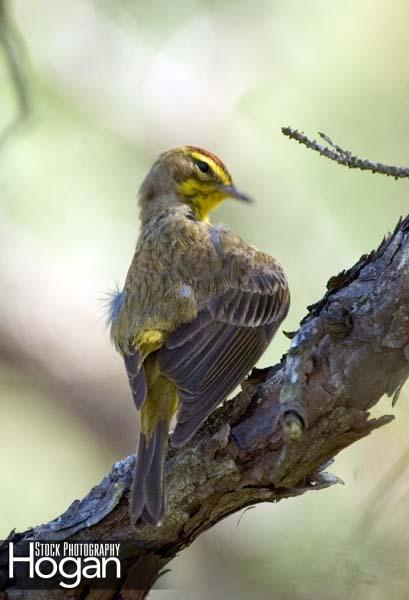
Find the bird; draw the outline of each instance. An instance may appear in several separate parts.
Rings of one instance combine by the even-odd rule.
[[[133,480],[130,493],[130,518],[133,525],[162,525],[166,509],[165,468],[171,422],[176,414],[176,424],[170,437],[171,445],[179,449],[192,438],[215,408],[244,380],[266,349],[288,312],[290,296],[286,275],[277,260],[247,243],[223,225],[211,225],[209,213],[227,199],[250,202],[251,198],[237,189],[226,165],[213,153],[195,146],[181,146],[161,153],[149,171],[139,190],[140,231],[135,251],[123,288],[114,292],[110,300],[108,320],[113,343],[123,359],[134,403],[140,414],[140,429]]]

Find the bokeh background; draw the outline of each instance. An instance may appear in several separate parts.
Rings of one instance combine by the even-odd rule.
[[[171,2],[164,0],[15,0],[7,5],[27,51],[23,63],[31,111],[28,121],[0,145],[0,539],[15,527],[20,530],[55,517],[102,478],[114,461],[134,451],[138,425],[120,359],[112,349],[104,323],[104,292],[124,280],[138,231],[136,191],[156,154],[179,143],[201,145],[219,154],[228,164],[238,185],[258,199],[252,208],[227,202],[213,218],[229,225],[245,239],[277,257],[287,269],[294,301],[284,329],[295,330],[308,305],[322,296],[327,279],[374,247],[408,209],[408,183],[346,170],[284,138],[279,128],[290,124],[312,134],[321,129],[361,156],[396,164],[409,163],[409,75],[406,58],[409,54],[409,7],[406,0],[346,0],[342,2],[285,0],[196,0]],[[328,599],[409,598],[409,482],[409,399],[406,387],[395,407],[396,421],[339,455],[332,469],[347,485],[254,509],[229,518],[201,537],[175,561],[161,584],[187,598]],[[4,129],[16,113],[16,101],[3,49],[0,55],[0,127]],[[287,348],[288,340],[280,333],[260,363],[273,364]],[[378,414],[393,411],[387,399],[376,408]],[[164,590],[152,593],[153,598],[171,594]]]

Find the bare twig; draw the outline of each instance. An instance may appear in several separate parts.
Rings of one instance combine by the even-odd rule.
[[[387,165],[369,160],[360,158],[354,155],[349,151],[342,148],[337,144],[325,133],[319,132],[319,136],[329,145],[327,146],[323,145],[311,139],[296,129],[289,127],[282,127],[282,133],[288,137],[295,140],[309,148],[330,159],[342,165],[352,168],[393,177],[396,179],[409,177],[409,167],[399,167],[392,165]]]
[[[15,92],[17,103],[17,113],[13,120],[6,127],[0,135],[0,145],[4,143],[7,138],[26,120],[30,113],[30,102],[24,66],[25,61],[23,41],[11,22],[6,5],[6,0],[0,0],[0,44],[3,48],[11,79]]]
[[[122,577],[114,590],[89,590],[89,582],[85,581],[69,592],[72,600],[87,599],[144,598],[169,561],[203,532],[228,515],[261,502],[274,502],[339,483],[338,478],[325,472],[329,460],[341,450],[389,422],[393,417],[370,418],[369,411],[385,393],[391,395],[409,375],[407,322],[409,318],[409,216],[374,252],[361,258],[351,269],[331,279],[325,297],[310,308],[295,338],[301,352],[308,351],[310,366],[305,374],[306,362],[293,353],[270,371],[268,394],[260,398],[260,386],[265,380],[266,372],[255,372],[244,384],[242,393],[215,411],[187,446],[179,450],[170,450],[167,461],[167,510],[162,527],[145,526],[136,531],[129,522],[127,497],[135,458],[131,456],[115,464],[110,473],[80,502],[74,502],[64,514],[49,523],[10,537],[18,548],[30,539],[39,540],[105,540],[132,541],[132,548],[127,548]],[[288,446],[283,458],[284,441],[281,420],[280,394],[292,370],[305,388],[305,404],[309,427],[299,441]],[[3,547],[0,551],[0,590],[7,590],[7,598],[30,599],[34,596],[20,587],[18,575],[14,590],[7,576],[7,552]],[[49,600],[61,597],[60,591],[36,590],[35,600]],[[315,341],[307,343],[310,335]]]

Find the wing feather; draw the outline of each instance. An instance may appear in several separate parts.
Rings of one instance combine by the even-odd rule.
[[[184,445],[196,432],[200,427],[204,421],[214,409],[227,395],[247,374],[249,362],[253,361],[255,357],[259,358],[265,348],[264,344],[260,344],[260,339],[254,338],[243,353],[241,362],[235,364],[235,368],[226,376],[212,392],[207,391],[201,394],[197,394],[194,404],[185,404],[183,393],[181,396],[181,409],[178,415],[178,422],[172,436],[172,444],[177,447]]]
[[[176,384],[179,389],[180,403],[176,426],[172,436],[173,445],[180,446],[187,442],[196,432],[206,418],[214,409],[243,379],[264,352],[287,312],[289,303],[289,295],[285,279],[272,268],[253,273],[246,284],[231,285],[220,294],[207,299],[202,305],[202,309],[194,321],[180,327],[166,339],[164,346],[158,351],[159,367],[164,374]]]
[[[134,402],[137,409],[141,408],[147,396],[147,381],[144,367],[140,363],[140,356],[138,352],[124,355],[124,362]]]

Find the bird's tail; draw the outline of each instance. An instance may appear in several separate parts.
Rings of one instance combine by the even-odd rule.
[[[159,420],[149,440],[144,432],[140,432],[136,461],[136,467],[130,495],[130,515],[134,525],[140,517],[146,523],[160,524],[163,518],[165,509],[165,462],[168,444],[168,428],[164,420]]]
[[[146,523],[160,524],[163,519],[166,506],[165,483],[165,466],[168,444],[168,433],[171,420],[177,409],[179,399],[177,389],[174,384],[158,372],[156,368],[147,362],[148,390],[147,397],[141,410],[141,429],[137,451],[135,472],[130,494],[130,513],[131,521],[135,524],[140,518]]]

